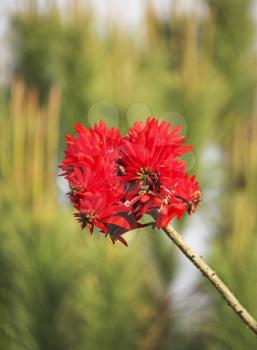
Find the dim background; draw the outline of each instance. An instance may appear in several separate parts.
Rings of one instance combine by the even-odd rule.
[[[257,70],[256,2],[251,0],[161,1],[50,1],[0,0],[0,295],[0,350],[193,350],[253,350],[257,348],[256,338],[234,314],[213,288],[177,251],[161,232],[149,230],[128,233],[129,248],[114,244],[97,233],[92,236],[85,230],[81,231],[66,197],[67,185],[58,175],[57,167],[63,156],[65,133],[72,132],[74,123],[81,122],[89,126],[102,119],[110,126],[119,127],[123,135],[135,120],[144,120],[149,114],[183,126],[183,132],[195,149],[186,156],[189,174],[197,174],[203,193],[202,208],[193,217],[173,224],[180,230],[188,243],[211,264],[251,313],[257,317],[257,103]]]

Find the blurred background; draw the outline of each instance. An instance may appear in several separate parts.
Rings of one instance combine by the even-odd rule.
[[[128,233],[129,249],[81,230],[72,215],[72,210],[65,196],[67,184],[57,176],[57,167],[63,156],[65,132],[73,132],[73,124],[81,122],[88,126],[101,119],[125,132],[134,121],[152,115],[183,125],[183,132],[195,149],[187,155],[189,173],[198,175],[204,195],[201,210],[188,220],[173,224],[182,232],[185,239],[199,254],[203,256],[228,284],[243,304],[257,317],[257,108],[256,99],[257,77],[256,65],[257,51],[257,3],[253,0],[210,0],[108,1],[0,0],[0,305],[0,350],[26,350],[132,350],[257,350],[257,339],[234,314],[217,293],[176,249],[161,232],[149,230]]]

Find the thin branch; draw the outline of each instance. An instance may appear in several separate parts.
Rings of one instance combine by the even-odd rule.
[[[182,252],[202,273],[213,285],[227,302],[228,304],[233,310],[245,323],[256,335],[257,333],[257,322],[246,309],[242,306],[238,300],[234,295],[218,276],[205,262],[205,261],[192,251],[185,243],[180,235],[172,226],[168,225],[166,229],[163,228],[163,230],[167,236],[171,239]]]

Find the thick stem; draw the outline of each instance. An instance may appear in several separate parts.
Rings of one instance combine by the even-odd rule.
[[[228,304],[233,310],[245,323],[256,335],[257,333],[257,322],[250,314],[240,303],[238,300],[229,289],[212,269],[205,263],[203,259],[193,252],[186,244],[183,240],[179,233],[174,230],[172,226],[168,225],[168,227],[162,229],[165,233],[176,245],[182,252],[202,273],[213,285],[227,302]]]

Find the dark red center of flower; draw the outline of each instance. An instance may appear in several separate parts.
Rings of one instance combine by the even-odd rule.
[[[146,167],[145,168],[141,168],[137,174],[137,178],[139,179],[140,183],[140,193],[150,193],[154,191],[160,192],[160,183],[158,174],[155,173],[150,169]]]
[[[89,227],[91,231],[93,228],[94,223],[97,219],[97,217],[96,213],[88,210],[86,212],[82,212],[75,214],[78,219],[78,220],[81,224],[82,229],[86,227]]]
[[[82,184],[77,183],[76,185],[72,184],[70,186],[72,193],[75,194],[78,192],[83,192],[85,190],[85,186]]]

